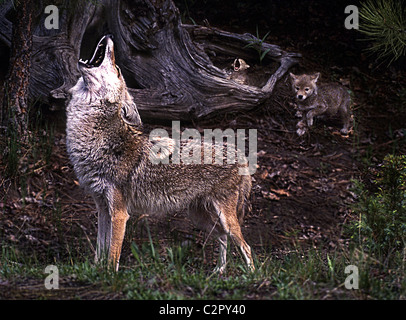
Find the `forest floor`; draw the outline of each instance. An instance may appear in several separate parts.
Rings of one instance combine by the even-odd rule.
[[[357,199],[352,189],[354,178],[369,184],[372,170],[381,164],[386,154],[406,154],[406,83],[405,70],[395,65],[391,67],[377,66],[372,56],[366,55],[355,31],[345,30],[343,23],[344,13],[337,15],[334,8],[314,7],[293,9],[286,4],[294,1],[279,2],[264,8],[241,4],[236,13],[229,13],[229,23],[225,25],[219,16],[233,5],[226,3],[204,10],[195,5],[189,7],[185,20],[192,16],[197,23],[208,17],[211,24],[234,32],[256,32],[255,20],[261,35],[272,30],[266,41],[279,45],[286,50],[303,53],[303,60],[291,71],[296,73],[318,71],[322,73],[322,81],[342,83],[351,91],[354,105],[354,128],[346,138],[339,133],[340,121],[317,119],[309,134],[297,137],[295,112],[289,104],[290,99],[271,99],[259,108],[245,114],[224,115],[210,120],[182,125],[186,128],[194,127],[200,130],[211,128],[256,129],[258,138],[258,166],[253,178],[252,210],[246,215],[243,226],[243,235],[255,253],[257,264],[267,265],[268,260],[287,262],[286,257],[294,251],[299,256],[307,258],[317,251],[318,263],[330,266],[329,257],[349,242],[344,226],[353,219],[351,205]],[[0,282],[0,298],[13,299],[68,299],[72,298],[91,299],[146,298],[121,285],[101,280],[78,279],[79,271],[74,267],[78,260],[83,265],[92,262],[97,233],[97,214],[93,201],[79,186],[66,152],[64,111],[55,112],[43,111],[32,137],[32,145],[24,147],[17,166],[24,171],[0,176],[0,241],[2,248]],[[152,217],[146,218],[130,217],[123,249],[121,263],[125,272],[139,262],[138,254],[148,250],[148,257],[155,254],[144,245],[154,243],[163,263],[173,262],[169,251],[187,244],[189,257],[188,265],[182,260],[181,267],[194,272],[201,268],[207,273],[215,267],[217,246],[188,222],[183,213],[177,213],[158,221]],[[204,298],[206,294],[213,298],[244,298],[259,299],[276,297],[281,298],[375,298],[380,296],[365,291],[355,296],[341,288],[334,290],[345,278],[336,279],[324,289],[314,284],[317,294],[296,296],[291,292],[280,293],[277,279],[266,274],[250,281],[251,289],[236,295],[220,295],[226,289],[216,282],[219,289],[212,292],[205,287],[199,291],[191,284],[182,287],[162,280],[157,284],[144,280],[146,288],[175,290],[177,298]],[[50,264],[69,264],[59,284],[64,289],[51,292],[44,289],[44,267]],[[0,172],[11,172],[10,163],[4,157],[0,163]],[[262,66],[258,61],[248,61],[259,74]],[[237,268],[232,269],[230,277],[242,277]],[[285,76],[278,85],[287,87],[289,79]],[[26,273],[17,275],[12,270],[21,268]],[[152,123],[146,123],[147,130],[158,126]],[[28,272],[24,264],[37,267]],[[303,280],[302,285],[308,287],[312,281]],[[8,142],[1,138],[3,151]],[[267,12],[267,16],[262,18],[261,11]],[[158,297],[174,298],[170,294]],[[284,285],[284,289],[290,286],[288,280]],[[231,250],[235,255],[236,248],[232,245]],[[276,274],[282,274],[282,266]]]

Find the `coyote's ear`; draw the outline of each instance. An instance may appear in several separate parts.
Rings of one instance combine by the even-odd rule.
[[[141,118],[140,118],[136,105],[132,100],[131,98],[124,100],[120,113],[121,111],[121,116],[124,122],[130,125],[139,127],[142,126]]]
[[[290,72],[289,74],[291,79],[292,80],[296,80],[297,78],[297,76]]]
[[[320,76],[320,72],[318,72],[314,74],[311,76],[312,81],[315,83],[317,82]]]

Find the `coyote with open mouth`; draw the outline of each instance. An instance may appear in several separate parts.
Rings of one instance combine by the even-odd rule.
[[[98,230],[96,254],[97,261],[107,258],[110,264],[117,270],[127,221],[130,214],[163,214],[187,209],[190,218],[197,226],[218,238],[220,245],[220,253],[216,270],[223,273],[226,265],[227,240],[229,236],[239,248],[249,268],[254,269],[250,246],[244,240],[240,225],[243,220],[246,202],[251,190],[251,176],[240,174],[239,170],[247,164],[167,164],[151,161],[151,150],[154,144],[143,132],[141,120],[136,106],[128,91],[120,68],[115,64],[114,45],[111,36],[104,36],[99,42],[92,58],[88,61],[80,60],[78,66],[82,76],[70,91],[71,99],[67,108],[67,149],[76,174],[81,185],[93,196],[98,212]]]

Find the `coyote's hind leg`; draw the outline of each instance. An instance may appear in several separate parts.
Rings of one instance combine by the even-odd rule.
[[[225,234],[218,238],[219,244],[219,256],[217,266],[214,270],[214,272],[218,272],[219,274],[223,274],[226,268],[227,260],[227,235]]]
[[[221,226],[225,234],[227,234],[239,248],[248,267],[251,271],[255,270],[250,246],[246,242],[242,234],[240,225],[237,216],[236,206],[237,200],[232,198],[225,204],[221,205],[218,209],[218,213]],[[222,252],[220,250],[220,255]]]

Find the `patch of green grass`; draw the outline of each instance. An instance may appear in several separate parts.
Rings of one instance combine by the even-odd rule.
[[[61,299],[64,293],[63,286],[69,282],[70,287],[90,286],[94,292],[105,294],[116,294],[125,299],[276,299],[321,299],[398,298],[405,295],[406,289],[404,284],[392,277],[392,283],[370,276],[376,261],[370,257],[355,251],[351,253],[340,249],[328,254],[315,249],[305,250],[297,249],[286,253],[280,258],[271,258],[269,253],[263,252],[255,258],[256,272],[248,272],[239,257],[231,257],[225,274],[220,276],[203,264],[196,264],[195,259],[196,252],[191,252],[191,248],[174,245],[162,249],[151,242],[140,246],[132,245],[132,258],[126,265],[121,265],[119,271],[115,272],[105,266],[94,264],[91,259],[66,262],[60,261],[51,261],[58,267],[60,279],[65,279],[60,287]],[[36,260],[20,256],[12,247],[3,246],[1,260],[0,279],[17,279],[36,278],[41,284],[47,275],[43,272],[46,266]],[[345,288],[344,283],[347,276],[344,272],[346,266],[352,264],[360,268],[360,290],[349,290]]]
[[[110,293],[117,293],[126,299],[341,299],[362,299],[367,298],[390,299],[398,299],[406,294],[404,278],[400,278],[400,272],[394,272],[384,279],[382,275],[373,275],[378,270],[374,259],[366,255],[338,251],[330,255],[324,255],[313,249],[306,252],[293,251],[284,255],[282,259],[256,258],[257,269],[254,273],[244,272],[245,267],[236,261],[230,263],[225,275],[219,276],[203,266],[196,268],[191,262],[192,256],[179,260],[170,253],[175,251],[182,255],[183,248],[175,246],[167,249],[167,253],[154,258],[150,252],[141,252],[143,257],[129,265],[121,266],[119,271],[115,272],[103,266],[96,265],[89,260],[66,263],[54,263],[59,269],[60,278],[71,280],[71,286],[90,285],[95,292]],[[11,252],[3,250],[1,259],[6,262],[1,265],[0,275],[2,279],[17,279],[36,278],[41,282],[47,277],[44,273],[45,265],[39,264],[33,259],[22,259]],[[345,267],[351,264],[358,266],[360,271],[359,290],[348,290],[343,286],[347,276],[344,272]]]
[[[406,156],[387,155],[382,163],[376,169],[375,177],[368,189],[363,182],[355,180],[353,191],[358,200],[352,207],[354,219],[345,226],[346,236],[350,238],[350,250],[355,253],[357,264],[360,269],[360,285],[369,296],[379,299],[395,299],[404,298],[406,294],[405,264],[406,260]]]
[[[368,253],[373,254],[388,266],[394,261],[403,256],[406,248],[406,156],[398,156],[388,155],[384,160],[380,167],[373,184],[377,191],[373,192],[369,191],[361,181],[355,181],[354,191],[358,196],[359,200],[353,207],[354,212],[359,218],[348,226],[348,232],[353,240],[357,244]]]

